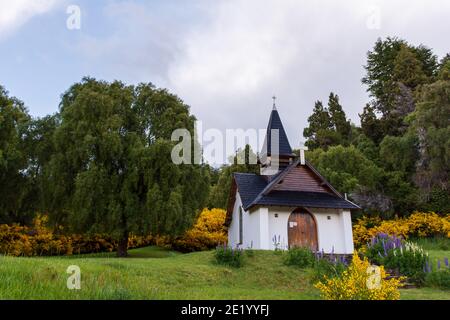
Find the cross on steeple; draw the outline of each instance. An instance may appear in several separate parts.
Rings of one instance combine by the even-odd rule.
[[[305,165],[306,163],[305,155],[305,151],[309,150],[308,149],[308,146],[307,148],[304,144],[302,145],[301,145],[299,149],[300,153],[300,161],[301,165]]]
[[[272,97],[273,101],[273,110],[276,110],[276,101],[277,97],[275,95]]]

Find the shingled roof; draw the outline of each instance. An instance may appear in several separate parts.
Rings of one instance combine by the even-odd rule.
[[[240,173],[234,173],[234,181],[242,201],[244,209],[247,210],[255,206],[261,205],[274,206],[298,206],[318,208],[360,209],[357,205],[343,198],[337,193],[332,190],[330,193],[322,192],[288,191],[284,191],[270,190],[270,186],[273,185],[277,178],[273,179],[269,182],[262,176],[256,174]],[[280,178],[283,176],[280,173]],[[288,171],[288,168],[284,171]]]
[[[289,142],[285,131],[279,115],[275,107],[271,113],[267,129],[266,135],[261,154],[269,156],[273,155],[272,150],[273,145],[271,139],[271,130],[278,130],[279,138],[279,147],[278,156],[292,156],[293,154],[292,149]]]

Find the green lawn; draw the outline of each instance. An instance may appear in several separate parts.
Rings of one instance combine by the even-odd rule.
[[[254,257],[246,257],[246,265],[239,269],[228,268],[214,264],[212,252],[203,252],[188,254],[182,254],[155,247],[130,250],[131,258],[115,258],[113,253],[62,257],[22,258],[8,257],[0,257],[0,299],[320,299],[319,293],[312,285],[309,279],[310,270],[303,270],[283,265],[281,256],[272,252],[255,252]],[[450,299],[450,292],[427,288],[402,290],[402,298],[411,299]],[[77,265],[81,268],[82,286],[81,290],[67,290],[66,285],[67,277],[66,270],[69,265]]]

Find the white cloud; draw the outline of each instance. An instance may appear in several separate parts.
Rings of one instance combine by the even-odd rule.
[[[267,123],[273,93],[278,96],[279,111],[292,145],[298,146],[315,100],[320,99],[325,103],[331,91],[337,93],[347,114],[355,124],[359,122],[358,114],[369,99],[361,80],[364,74],[363,66],[366,62],[366,52],[371,49],[378,37],[398,36],[416,45],[422,43],[431,47],[441,56],[449,50],[446,35],[450,33],[450,2],[446,0],[423,1],[417,0],[353,0],[341,1],[323,0],[311,1],[289,0],[217,0],[213,2],[207,0],[173,5],[163,2],[111,1],[103,8],[103,24],[110,23],[112,27],[108,33],[101,36],[83,28],[83,40],[75,45],[96,72],[94,76],[121,79],[127,82],[150,81],[169,88],[189,104],[197,118],[203,121],[205,128],[217,128],[223,131],[227,128],[263,128]]]
[[[302,138],[302,132],[316,99],[327,100],[330,90],[338,94],[347,114],[355,123],[359,121],[358,114],[369,99],[360,80],[364,74],[366,55],[378,37],[399,36],[417,45],[423,43],[434,48],[439,55],[445,52],[447,43],[443,31],[449,28],[448,16],[450,6],[448,1],[391,1],[385,0],[359,1],[311,1],[285,0],[281,1],[261,0],[233,0],[216,2],[207,12],[209,18],[205,23],[194,27],[182,38],[179,49],[169,67],[168,78],[171,88],[191,105],[198,118],[205,121],[207,127],[230,128],[235,127],[260,128],[265,126],[270,112],[272,94],[276,93],[280,105],[279,110],[292,145],[297,146]],[[379,13],[379,17],[372,16]]]
[[[54,8],[58,0],[0,0],[0,38],[5,36],[9,34],[24,24],[33,17],[47,12]]]

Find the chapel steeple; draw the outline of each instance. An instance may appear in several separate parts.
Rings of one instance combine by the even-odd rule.
[[[272,175],[277,173],[287,167],[293,160],[295,156],[293,153],[284,128],[279,115],[275,102],[276,97],[273,97],[274,101],[267,128],[266,135],[261,153],[260,160],[261,174],[266,175]]]

